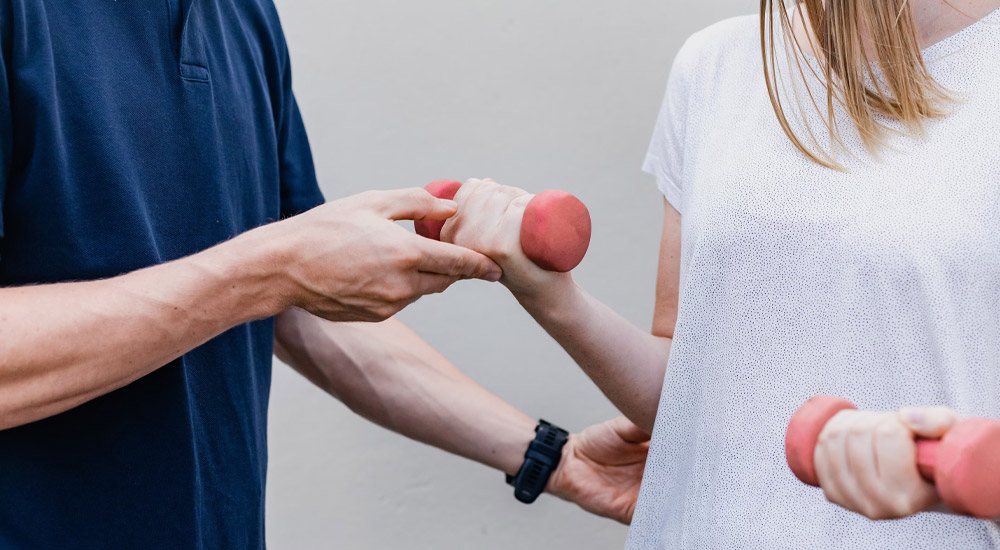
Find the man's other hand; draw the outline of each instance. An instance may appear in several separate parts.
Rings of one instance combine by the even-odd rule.
[[[566,500],[576,503],[587,511],[627,524],[631,521],[638,496],[649,446],[649,436],[623,416],[591,427],[578,434],[571,435],[563,450],[563,455],[558,467],[548,482],[547,491]]]

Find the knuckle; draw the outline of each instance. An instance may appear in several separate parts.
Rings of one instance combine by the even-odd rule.
[[[891,510],[891,517],[896,518],[900,518],[908,516],[917,512],[918,508],[916,504],[916,499],[909,495],[901,495],[893,500]]]
[[[484,253],[484,255],[501,264],[507,263],[511,257],[510,251],[497,243],[491,243],[491,244]]]
[[[379,308],[395,308],[399,302],[405,301],[412,295],[413,285],[410,281],[402,277],[397,277],[392,280],[387,282],[379,293]]]
[[[394,305],[411,299],[417,292],[417,290],[412,282],[408,281],[395,286],[394,290],[391,293],[390,299],[394,304]]]
[[[520,190],[514,187],[504,185],[500,185],[498,188],[498,194],[508,200],[508,202],[512,201],[516,198],[521,194]]]
[[[864,506],[865,510],[862,512],[864,516],[872,520],[878,521],[879,520],[889,519],[894,516],[887,511],[876,506]]]
[[[512,201],[512,205],[517,207],[521,209],[525,208],[527,205],[534,197],[532,194],[525,193],[518,196]]]
[[[374,312],[374,316],[373,321],[383,321],[390,318],[398,312],[399,308],[392,306],[385,305],[377,308]]]
[[[452,272],[458,274],[464,274],[468,273],[474,269],[473,262],[469,260],[468,255],[463,254],[452,259],[451,264]]]
[[[463,225],[465,218],[460,210],[456,215],[446,221],[442,228],[441,235],[442,242],[455,242],[463,236]]]
[[[422,254],[417,250],[410,248],[402,248],[399,252],[400,261],[406,268],[411,268],[419,264],[422,259]]]
[[[818,440],[819,444],[825,447],[835,444],[838,441],[843,438],[843,432],[840,426],[830,426],[823,430],[820,435]]]
[[[904,437],[908,437],[908,431],[905,426],[895,421],[889,421],[879,424],[875,429],[875,436],[881,440],[895,440]]]
[[[361,193],[356,196],[360,200],[364,202],[369,203],[377,202],[381,197],[381,191],[369,190]]]
[[[437,198],[424,188],[411,188],[403,191],[403,198],[416,202],[422,205],[426,205],[433,204]]]
[[[863,437],[869,434],[870,431],[868,426],[864,424],[857,423],[850,426],[847,430],[849,435],[855,437]]]
[[[392,264],[398,269],[409,270],[418,264],[422,259],[422,253],[414,247],[408,246],[404,243],[400,242],[394,242],[389,246],[388,255]]]

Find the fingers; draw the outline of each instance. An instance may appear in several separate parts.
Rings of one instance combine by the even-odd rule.
[[[366,195],[367,200],[371,201],[374,209],[381,215],[390,220],[443,220],[454,216],[458,209],[458,204],[454,201],[436,198],[424,189],[420,188],[413,188],[400,190],[371,192]]]
[[[845,452],[847,469],[853,476],[858,493],[862,495],[871,495],[877,491],[878,480],[874,441],[874,427],[880,419],[879,415],[869,412],[862,412],[847,431]]]
[[[862,414],[857,411],[840,411],[826,425],[820,435],[814,458],[815,467],[820,484],[828,500],[839,505],[864,513],[865,511],[857,508],[859,493],[858,483],[852,474],[851,465],[848,459],[847,439],[850,427],[856,420],[855,415]]]
[[[917,471],[914,435],[895,413],[881,413],[858,411],[841,411],[830,420],[821,434],[814,457],[817,474],[824,492],[830,501],[874,519],[885,519],[905,517],[926,509],[938,499],[934,487],[922,479]],[[942,412],[940,416],[943,422],[952,417]]]
[[[879,476],[887,494],[885,517],[892,518],[904,517],[925,509],[937,500],[936,490],[920,476],[916,464],[916,450],[913,433],[893,415],[887,415],[886,419],[875,428],[875,445],[879,463]]]
[[[497,229],[498,234],[502,236],[503,242],[505,247],[519,251],[522,254],[520,239],[520,230],[524,212],[528,204],[535,196],[524,192],[507,203],[506,208],[502,216],[500,224]]]
[[[471,250],[459,246],[427,239],[420,239],[418,243],[422,256],[416,267],[420,272],[431,273],[466,279],[474,278],[495,282],[499,280],[502,275],[502,270],[495,262],[487,257]]]
[[[442,231],[442,239],[448,242],[452,242],[478,250],[486,248],[485,243],[493,241],[500,225],[506,218],[505,213],[513,200],[520,196],[529,196],[526,191],[514,187],[499,185],[491,180],[477,180],[473,179],[465,183],[454,198],[459,205],[458,214],[447,222]]]
[[[921,438],[930,439],[939,439],[961,419],[960,415],[952,409],[945,407],[904,407],[898,411],[898,419],[914,433]]]

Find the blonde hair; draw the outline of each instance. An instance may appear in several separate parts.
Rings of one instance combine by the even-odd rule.
[[[874,155],[880,149],[890,128],[877,118],[881,114],[897,121],[912,133],[922,133],[925,120],[944,115],[943,103],[950,99],[948,93],[930,74],[923,60],[909,0],[797,0],[794,9],[811,28],[809,43],[820,70],[808,69],[826,85],[825,106],[809,93],[810,101],[823,120],[832,147],[844,147],[835,109],[836,104],[857,130],[867,150]],[[775,29],[777,17],[783,31],[786,51],[803,79],[807,77],[802,61],[805,56],[803,45],[795,34],[785,0],[761,0],[761,44],[768,92],[780,125],[795,146],[813,161],[827,167],[842,170],[843,166],[836,160],[836,151],[825,150],[807,124],[806,141],[798,136],[789,121],[780,88],[776,59]]]

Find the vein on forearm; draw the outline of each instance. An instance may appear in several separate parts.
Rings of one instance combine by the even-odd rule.
[[[258,275],[233,259],[240,256],[240,246],[222,246],[191,257],[109,279],[0,289],[0,430],[54,415],[135,381],[235,325],[269,314],[265,269]]]
[[[292,366],[312,382],[340,400],[358,414],[384,427],[408,437],[504,470],[516,472],[533,433],[534,421],[471,380],[404,325],[394,320],[376,324],[326,322],[299,310],[290,310],[277,318],[276,348],[279,358]]]

